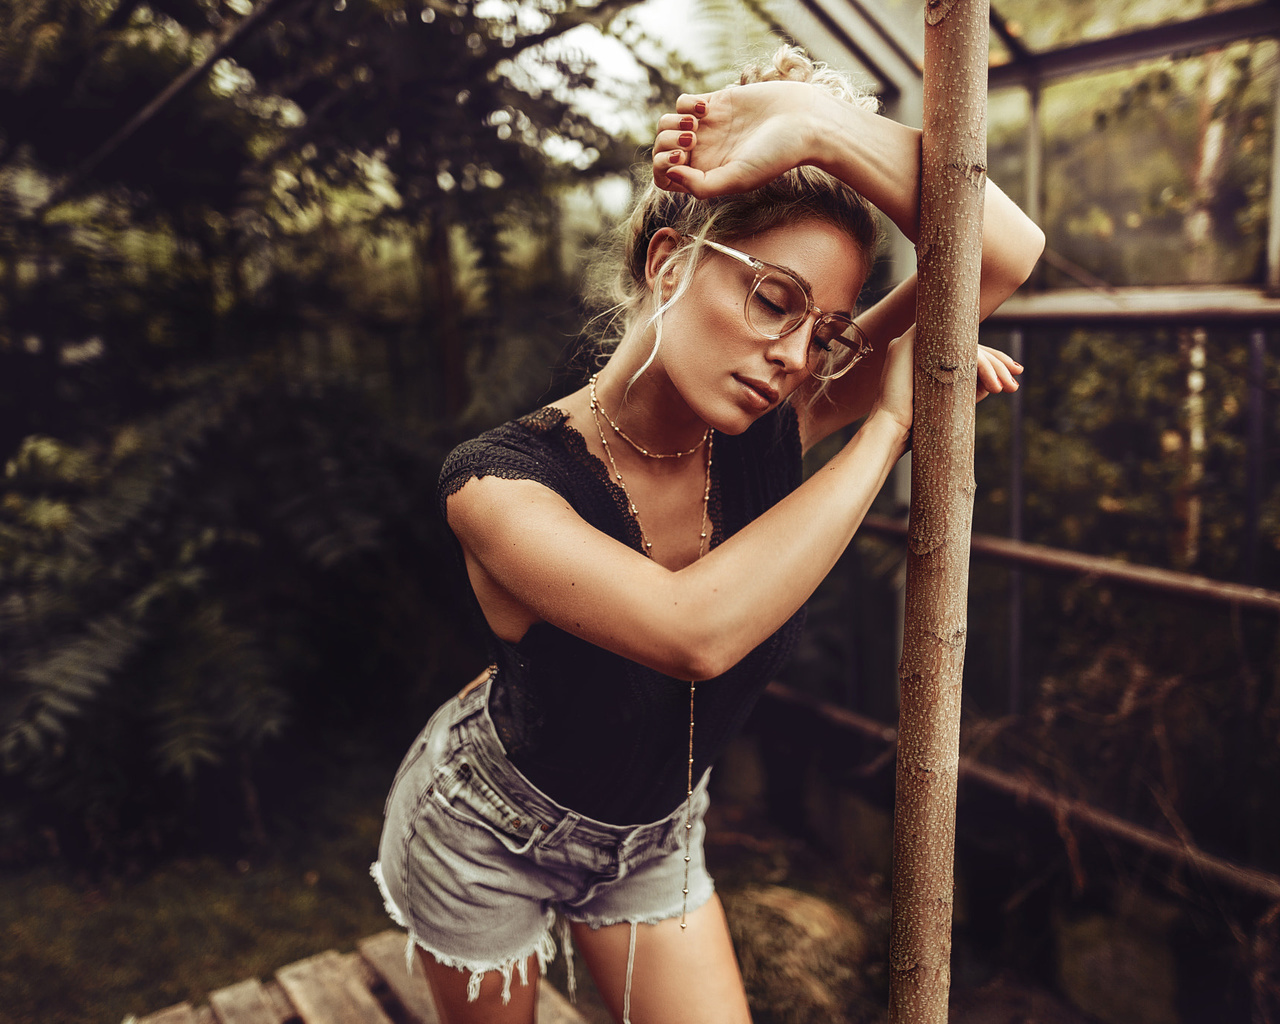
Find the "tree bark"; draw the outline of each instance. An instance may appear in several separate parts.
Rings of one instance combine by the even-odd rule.
[[[901,703],[896,788],[890,968],[889,1024],[946,1024],[948,1007],[961,685],[966,632],[969,546],[975,486],[973,459],[979,285],[983,204],[986,181],[986,88],[989,6],[986,0],[927,0],[926,9],[919,274],[914,384],[915,392],[905,625],[900,669]]]

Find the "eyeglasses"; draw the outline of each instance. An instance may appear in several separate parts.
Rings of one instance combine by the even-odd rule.
[[[765,338],[776,340],[794,332],[813,312],[818,314],[810,339],[809,368],[813,378],[824,382],[840,378],[871,351],[863,333],[846,314],[821,311],[814,303],[807,284],[789,271],[712,240],[704,240],[704,245],[753,269],[754,277],[744,301],[744,317],[749,326]]]

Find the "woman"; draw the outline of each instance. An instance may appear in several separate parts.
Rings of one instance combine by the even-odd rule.
[[[702,859],[708,769],[794,643],[803,604],[839,557],[910,438],[913,278],[862,314],[853,313],[877,243],[873,203],[914,239],[918,222],[919,133],[874,115],[840,76],[784,46],[767,68],[749,70],[739,87],[681,99],[659,122],[650,186],[626,227],[619,299],[621,337],[599,373],[573,395],[456,449],[441,475],[441,500],[491,636],[494,665],[439,711],[410,751],[392,788],[376,874],[393,917],[409,929],[445,1024],[533,1020],[538,968],[555,954],[552,926],[558,914],[566,953],[572,936],[617,1020],[739,1022],[750,1018],[723,913]],[[997,188],[988,186],[980,310],[988,314],[1027,277],[1042,248],[1042,235]],[[801,451],[860,418],[863,426],[822,471],[800,485]],[[978,397],[1014,388],[1020,365],[985,347],[979,352]]]

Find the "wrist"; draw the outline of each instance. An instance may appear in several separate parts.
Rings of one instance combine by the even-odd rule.
[[[839,132],[843,127],[843,118],[852,107],[833,96],[815,89],[813,100],[804,112],[802,124],[805,142],[805,149],[809,156],[805,163],[840,178],[839,169],[843,163],[841,151],[837,138]]]
[[[911,447],[911,424],[903,421],[885,408],[877,406],[869,414],[859,433],[867,432],[869,436],[885,446],[889,454],[890,464],[896,463]]]

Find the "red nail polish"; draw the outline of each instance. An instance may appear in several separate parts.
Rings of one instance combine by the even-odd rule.
[[[684,117],[678,126],[682,130],[693,130],[696,126],[695,119],[691,117]]]
[[[694,110],[695,114],[699,117],[704,116],[706,112],[706,103],[702,101],[698,101],[695,105]]]
[[[693,133],[685,133],[680,135],[678,141],[679,145],[684,146],[689,146],[693,144],[694,138]]]

